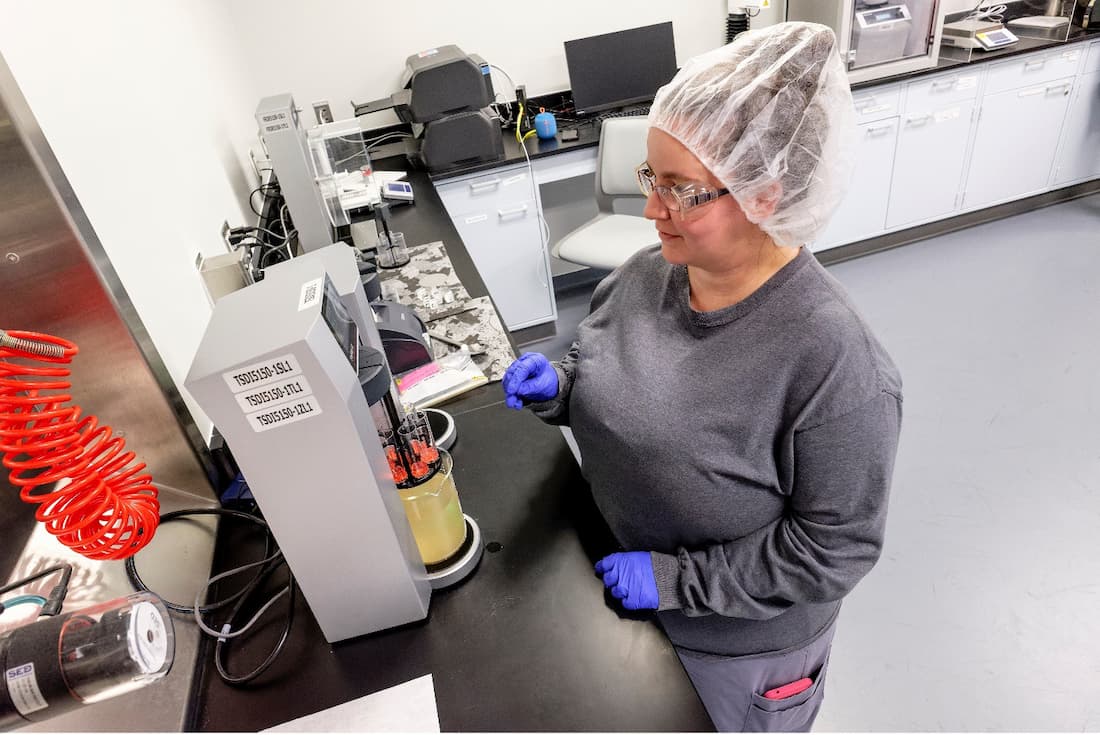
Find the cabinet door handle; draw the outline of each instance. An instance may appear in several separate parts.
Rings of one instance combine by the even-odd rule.
[[[525,204],[514,209],[508,210],[498,210],[498,216],[501,221],[506,219],[518,216],[525,216],[525,215],[529,207]]]
[[[1045,66],[1046,60],[1044,59],[1026,62],[1024,65],[1024,70],[1027,71],[1035,69],[1040,69]]]
[[[1071,84],[1069,83],[1063,83],[1063,84],[1048,86],[1045,91],[1048,94],[1061,89],[1063,96],[1070,94]]]
[[[501,183],[501,178],[494,178],[494,179],[482,182],[472,183],[469,186],[471,193],[477,193],[498,187]]]
[[[876,137],[883,133],[890,131],[894,127],[890,124],[887,125],[873,126],[866,128],[866,135],[869,137]]]
[[[931,121],[933,117],[930,113],[918,116],[908,117],[906,121],[906,126],[919,127],[924,125]]]

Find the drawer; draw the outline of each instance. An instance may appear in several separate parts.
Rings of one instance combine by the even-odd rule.
[[[1089,44],[1086,59],[1082,73],[1088,73],[1100,71],[1100,41],[1096,41]]]
[[[1059,52],[1038,54],[992,66],[988,73],[985,94],[993,94],[1012,89],[1029,86],[1039,85],[1069,76],[1076,76],[1084,49],[1078,47]]]
[[[907,83],[905,109],[907,113],[923,112],[955,103],[976,99],[978,89],[979,71],[967,71],[941,75],[931,78]]]
[[[531,199],[534,194],[530,170],[525,164],[521,166],[495,170],[491,172],[437,183],[435,187],[450,217],[457,217],[474,212],[503,208]]]
[[[857,123],[870,122],[898,115],[900,104],[900,87],[896,85],[860,90],[853,92],[853,100],[856,113]]]

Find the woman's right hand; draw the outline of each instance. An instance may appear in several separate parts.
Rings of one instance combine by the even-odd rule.
[[[539,353],[524,353],[508,367],[501,382],[505,393],[505,402],[508,407],[519,410],[527,403],[551,400],[557,396],[559,388],[557,372],[546,357]]]

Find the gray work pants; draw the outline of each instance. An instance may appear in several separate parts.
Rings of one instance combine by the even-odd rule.
[[[822,702],[828,659],[836,624],[836,618],[808,643],[778,652],[732,657],[707,654],[676,647],[677,653],[717,730],[721,732],[809,732]],[[813,679],[813,684],[803,692],[781,700],[767,699],[763,695],[766,691],[807,677]]]

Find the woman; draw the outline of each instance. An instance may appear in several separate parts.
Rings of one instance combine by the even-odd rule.
[[[789,23],[740,35],[733,43],[692,60],[659,92],[651,110],[646,159],[637,172],[661,245],[640,252],[600,283],[570,352],[557,364],[530,352],[510,366],[503,383],[509,407],[529,405],[540,419],[572,426],[595,500],[625,552],[609,555],[595,566],[612,593],[628,609],[654,609],[719,730],[808,731],[821,703],[827,659],[841,600],[875,563],[880,553],[901,416],[901,380],[893,363],[839,285],[803,245],[821,232],[838,200],[846,173],[845,142],[854,128],[851,97],[832,31],[816,24]]]

